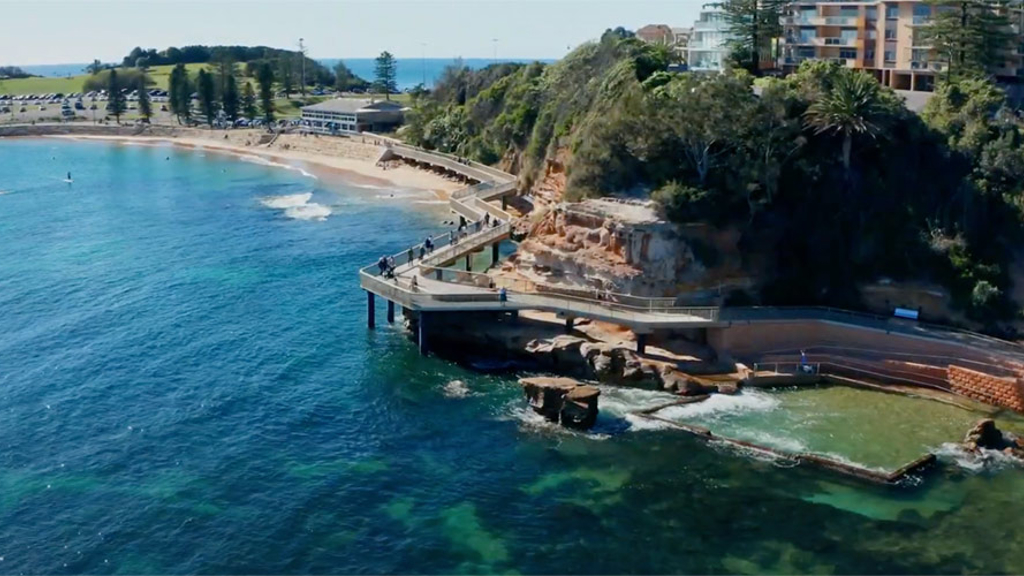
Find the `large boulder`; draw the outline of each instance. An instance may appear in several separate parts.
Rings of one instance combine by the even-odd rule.
[[[569,378],[558,378],[536,377],[520,379],[525,395],[531,407],[536,412],[552,422],[558,422],[567,427],[585,429],[591,428],[596,421],[598,411],[598,398],[600,391],[595,387],[586,385]]]
[[[977,422],[967,433],[963,442],[963,447],[970,452],[979,452],[984,449],[1002,451],[1008,455],[1024,460],[1024,437],[1019,437],[1011,433],[999,430],[993,419],[984,419]]]

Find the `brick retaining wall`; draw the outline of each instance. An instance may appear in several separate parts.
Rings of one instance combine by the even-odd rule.
[[[954,365],[949,365],[947,373],[947,377],[953,391],[957,393],[988,404],[1004,407],[1020,412],[1024,412],[1024,381],[1020,378],[998,377]]]

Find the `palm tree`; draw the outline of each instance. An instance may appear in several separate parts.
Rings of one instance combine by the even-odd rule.
[[[842,136],[842,162],[848,180],[850,173],[852,148],[854,136],[865,135],[876,139],[883,131],[883,126],[887,111],[879,83],[868,74],[842,69],[830,90],[810,105],[805,113],[805,122],[807,126],[814,129],[816,134],[830,133]]]

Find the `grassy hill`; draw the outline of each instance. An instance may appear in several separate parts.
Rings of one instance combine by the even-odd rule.
[[[26,94],[83,92],[83,83],[89,77],[88,73],[74,76],[62,78],[36,77],[0,81],[0,93],[19,95]],[[165,66],[154,66],[149,69],[149,75],[155,88],[166,90],[168,88],[169,76],[173,66],[167,65]],[[191,75],[196,74],[202,68],[209,68],[208,64],[187,64],[186,67]]]

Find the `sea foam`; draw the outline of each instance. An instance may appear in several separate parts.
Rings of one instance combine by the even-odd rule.
[[[292,219],[309,220],[325,220],[332,212],[329,207],[310,201],[313,193],[302,193],[287,195],[266,197],[259,201],[268,208],[283,210],[285,216]]]

